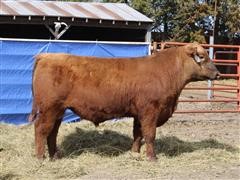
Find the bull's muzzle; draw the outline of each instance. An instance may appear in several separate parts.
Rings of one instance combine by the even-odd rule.
[[[213,74],[211,78],[209,79],[212,80],[216,80],[220,79],[221,75],[221,74],[217,69]]]
[[[216,74],[215,80],[216,78],[216,80],[220,79],[221,75],[222,74],[218,71]]]
[[[210,75],[211,73],[210,78],[212,80],[216,80],[220,78],[221,74],[211,60],[210,63],[208,63],[206,67],[209,71]]]

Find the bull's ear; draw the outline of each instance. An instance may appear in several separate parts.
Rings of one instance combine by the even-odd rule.
[[[193,57],[196,62],[199,63],[203,61],[203,57],[199,57],[199,56],[195,54],[194,57]]]
[[[198,43],[194,43],[196,42],[188,44],[185,46],[185,48],[186,54],[192,57],[194,57],[197,53],[197,51]]]

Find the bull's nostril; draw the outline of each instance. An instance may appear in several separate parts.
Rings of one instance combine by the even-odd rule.
[[[216,79],[219,79],[221,77],[221,73],[219,72],[217,72],[216,75]]]

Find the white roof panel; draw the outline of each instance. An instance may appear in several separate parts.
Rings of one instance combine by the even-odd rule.
[[[48,16],[73,17],[94,19],[124,21],[148,22],[152,22],[152,20],[129,6],[127,4],[119,3],[108,3],[86,2],[73,2],[51,1],[45,1],[21,0],[17,1],[9,0],[0,0],[0,15],[7,15],[30,16]]]

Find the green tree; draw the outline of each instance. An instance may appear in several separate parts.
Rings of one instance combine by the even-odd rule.
[[[214,32],[215,38],[215,43],[223,43],[240,44],[240,1],[238,0],[225,0],[227,1],[221,0],[217,0],[216,18],[215,27],[215,34]]]
[[[214,16],[216,16],[215,28],[214,31],[215,39],[215,43],[221,43],[240,44],[240,0],[187,0],[189,1],[181,0],[132,0],[129,4],[134,8],[153,19],[154,21],[153,29],[158,32],[161,36],[161,40],[165,41],[168,40],[185,42],[196,41],[203,43],[208,42],[209,37],[213,32],[213,24]],[[215,1],[216,3],[216,13],[215,10]]]
[[[138,10],[144,14],[150,17],[154,20],[153,29],[153,31],[159,32],[161,35],[161,39],[163,40],[167,40],[171,38],[175,24],[174,24],[173,20],[176,15],[178,8],[178,4],[176,0],[132,0],[131,5],[134,8]]]
[[[173,20],[175,25],[173,32],[172,40],[184,42],[197,41],[202,43],[206,43],[206,30],[209,30],[211,25],[211,21],[209,18],[208,14],[211,14],[211,8],[205,3],[193,0],[188,0],[190,1],[178,1],[178,5],[179,9],[176,15]]]

